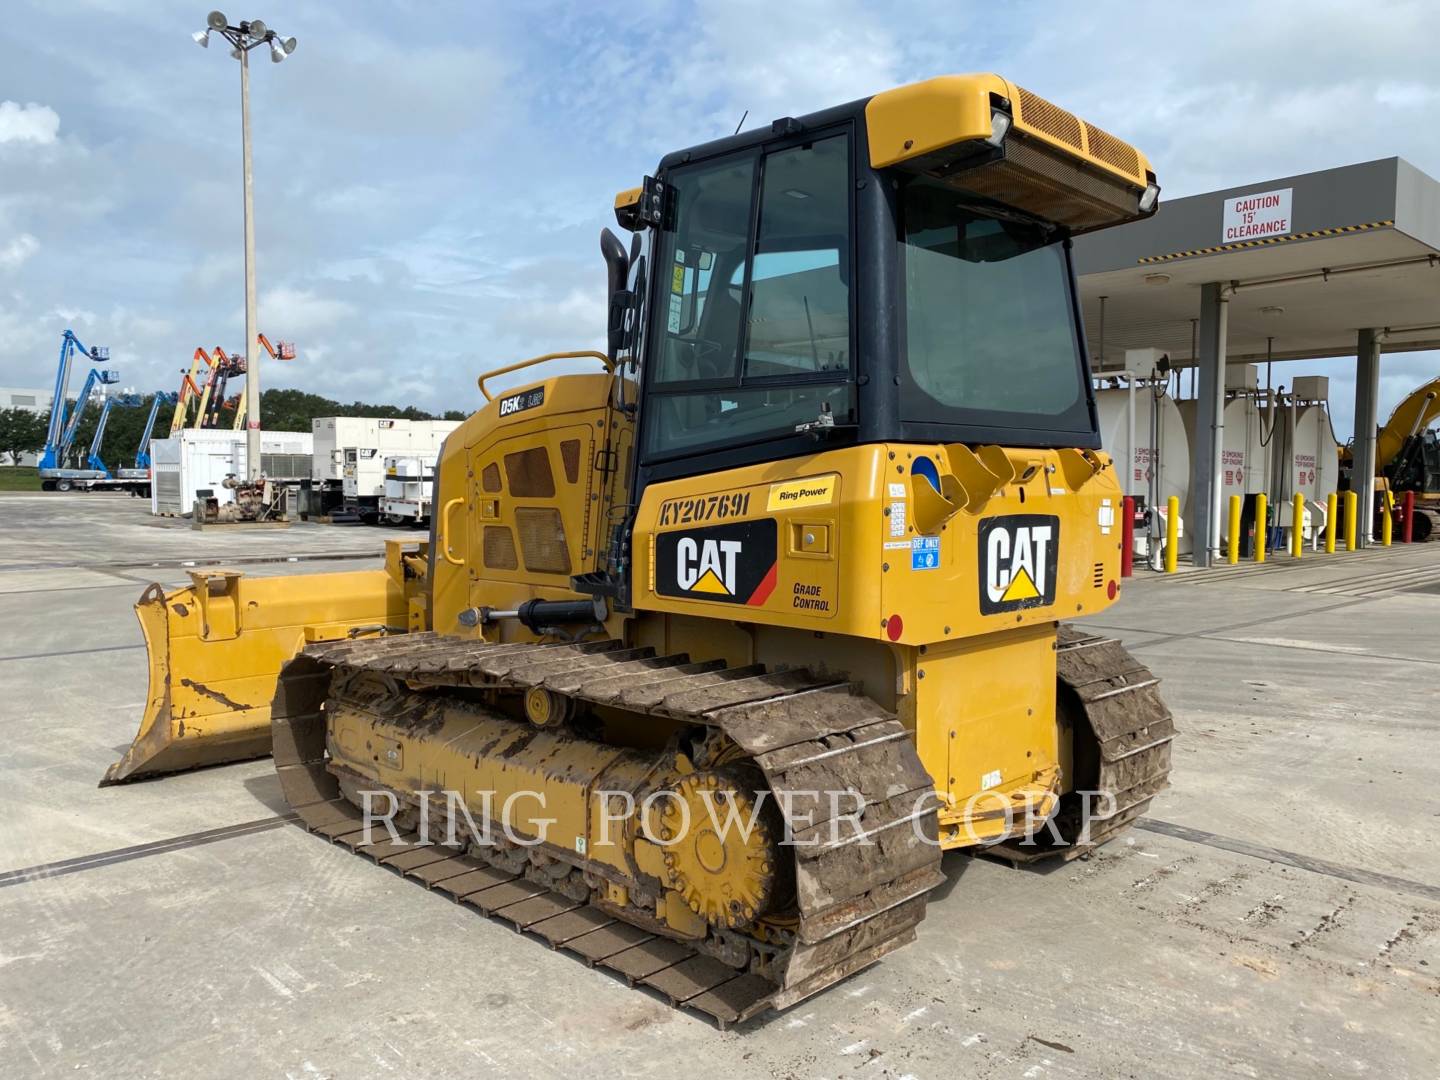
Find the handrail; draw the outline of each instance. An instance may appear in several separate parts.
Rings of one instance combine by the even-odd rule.
[[[614,366],[609,357],[603,353],[593,350],[551,353],[535,357],[489,371],[477,378],[477,385],[487,402],[494,400],[494,396],[485,388],[485,383],[492,378],[544,362],[562,359],[594,358],[600,360],[608,373],[613,373]]]
[[[461,496],[447,501],[441,511],[439,519],[438,538],[438,545],[445,560],[455,566],[464,566],[464,561],[452,555],[449,544],[449,520],[451,512],[455,506],[463,504],[465,500]]]

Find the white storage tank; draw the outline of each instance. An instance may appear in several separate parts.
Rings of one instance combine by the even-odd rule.
[[[1338,444],[1334,436],[1328,408],[1328,378],[1321,376],[1296,377],[1291,393],[1277,404],[1276,432],[1270,443],[1271,481],[1271,502],[1277,515],[1276,524],[1288,528],[1292,522],[1294,494],[1301,493],[1310,508],[1313,528],[1323,527],[1324,508],[1328,495],[1338,490],[1339,478]]]
[[[1247,496],[1266,491],[1269,480],[1269,464],[1265,434],[1265,419],[1256,390],[1254,365],[1244,365],[1239,372],[1232,368],[1227,374],[1227,398],[1222,412],[1221,483],[1222,508],[1231,495]],[[1191,398],[1178,403],[1191,449],[1195,444],[1195,430],[1198,402]]]
[[[1155,350],[1128,350],[1126,373],[1098,375],[1102,387],[1095,394],[1103,450],[1112,457],[1124,494],[1133,497],[1143,507],[1157,506],[1163,513],[1171,496],[1179,498],[1183,517],[1190,484],[1190,454],[1184,424],[1173,398],[1167,393],[1168,379],[1147,377],[1154,365],[1147,364],[1145,355]],[[1163,532],[1162,520],[1157,514],[1152,520],[1158,534]],[[1180,552],[1188,550],[1182,525]],[[1143,549],[1137,529],[1137,548]]]

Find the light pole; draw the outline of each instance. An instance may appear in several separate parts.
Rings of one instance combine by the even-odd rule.
[[[261,474],[261,406],[256,302],[248,59],[249,51],[262,45],[269,45],[272,62],[281,63],[295,48],[297,43],[294,37],[282,39],[260,20],[243,21],[231,26],[223,12],[211,11],[207,17],[207,29],[193,34],[193,41],[208,49],[210,34],[218,33],[232,46],[231,56],[240,61],[243,171],[246,378],[247,480],[259,481]]]

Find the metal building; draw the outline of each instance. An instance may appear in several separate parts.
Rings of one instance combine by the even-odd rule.
[[[1227,364],[1356,356],[1354,475],[1373,478],[1381,353],[1440,349],[1440,184],[1399,157],[1265,181],[1166,201],[1154,218],[1080,237],[1075,248],[1089,348],[1098,368],[1118,366],[1126,349],[1158,347],[1197,381],[1196,436],[1191,455],[1193,562],[1209,566],[1220,550],[1223,425]],[[1371,479],[1360,493],[1359,535],[1365,543],[1372,531],[1374,485]]]

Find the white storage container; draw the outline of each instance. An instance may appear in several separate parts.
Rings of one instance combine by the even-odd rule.
[[[382,514],[394,521],[405,520],[421,521],[429,518],[433,496],[433,479],[436,459],[410,455],[384,458],[385,478],[384,485],[385,489],[380,508]]]
[[[233,493],[222,485],[227,475],[244,476],[247,470],[246,437],[245,432],[226,429],[184,429],[176,435],[151,442],[152,474],[151,493],[152,513],[165,516],[190,515],[199,491],[208,490],[223,504],[233,500]],[[307,473],[312,453],[312,436],[308,433],[261,431],[262,470],[271,479],[299,479]]]
[[[311,474],[314,484],[342,488],[347,504],[375,505],[385,493],[385,458],[392,456],[416,455],[434,460],[445,437],[459,425],[460,421],[391,419],[348,417],[329,417],[313,419],[314,453]]]

